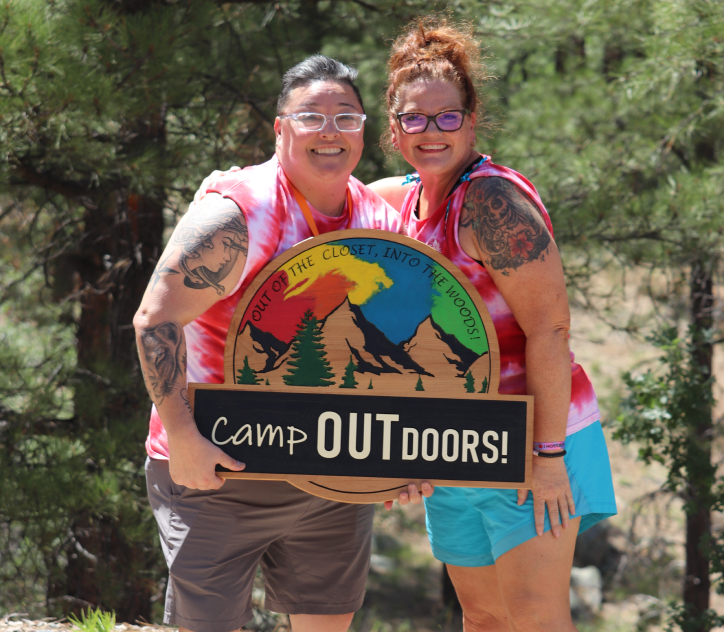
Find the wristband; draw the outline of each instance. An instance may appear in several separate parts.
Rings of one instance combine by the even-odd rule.
[[[533,451],[542,450],[565,449],[565,440],[558,442],[533,442]]]
[[[564,449],[559,452],[547,453],[549,452],[541,452],[534,450],[533,452],[534,456],[546,458],[559,458],[564,457],[567,453],[565,449]]]

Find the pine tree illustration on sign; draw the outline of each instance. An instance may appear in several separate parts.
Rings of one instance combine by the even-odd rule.
[[[350,360],[349,364],[345,368],[345,373],[342,384],[340,384],[340,388],[356,388],[358,382],[355,380],[354,373],[357,367],[353,360],[353,356],[350,354]]]
[[[319,324],[311,309],[307,309],[303,315],[292,343],[293,352],[287,364],[290,368],[289,373],[283,376],[283,380],[287,385],[298,386],[331,386],[334,382],[329,379],[335,377],[330,369],[330,365],[326,358],[325,346],[321,341],[321,333]]]
[[[481,390],[478,392],[483,393],[487,393],[488,389],[488,381],[487,377],[484,377],[482,384]]]
[[[248,360],[248,356],[245,356],[243,368],[238,370],[237,384],[250,384],[255,385],[260,383],[262,381],[256,376],[256,372],[249,366]]]
[[[474,393],[475,391],[474,378],[471,371],[468,371],[465,377],[465,388],[468,393]]]
[[[418,379],[415,389],[417,391],[423,391],[425,390],[421,379],[421,374],[420,376],[419,374]]]

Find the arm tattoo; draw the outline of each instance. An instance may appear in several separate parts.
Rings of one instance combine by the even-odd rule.
[[[151,284],[150,290],[154,290],[155,286],[161,277],[165,276],[169,276],[179,274],[179,272],[165,265],[171,257],[170,253],[164,260],[159,262],[156,267],[151,278],[150,284]]]
[[[193,414],[193,410],[190,404],[189,399],[188,391],[186,388],[182,388],[180,392],[180,395],[188,411]]]
[[[506,179],[498,177],[485,177],[474,180],[467,192],[460,219],[460,227],[465,228],[470,227],[481,251],[487,255],[486,264],[508,276],[508,269],[515,270],[525,263],[539,259],[544,262],[551,239],[538,209],[523,192]]]
[[[147,365],[144,374],[147,378],[147,384],[153,400],[157,405],[161,405],[167,396],[171,395],[177,385],[177,380],[184,375],[186,367],[186,356],[185,343],[181,327],[173,322],[165,322],[155,327],[147,328],[141,332],[140,339],[145,360]]]
[[[193,289],[214,288],[219,296],[224,295],[225,287],[220,283],[230,273],[236,262],[240,252],[248,254],[249,237],[245,220],[238,208],[228,209],[219,212],[207,213],[192,213],[184,217],[174,233],[171,243],[181,247],[178,265],[185,276],[184,285]]]

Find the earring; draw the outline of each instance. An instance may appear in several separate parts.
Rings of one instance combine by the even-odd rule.
[[[399,149],[398,145],[396,141],[393,141],[392,145],[394,149]]]
[[[472,141],[471,139],[470,146],[473,147],[475,146],[475,142],[476,142],[474,138]]]

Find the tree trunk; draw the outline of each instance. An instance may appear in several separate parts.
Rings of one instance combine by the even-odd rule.
[[[706,499],[710,490],[699,488],[705,482],[697,478],[689,471],[688,501],[695,509],[686,513],[686,571],[683,590],[684,604],[690,608],[691,615],[696,616],[703,614],[710,607],[710,563],[708,557],[701,550],[702,543],[711,535],[711,521],[710,504]],[[693,264],[690,285],[690,298],[692,310],[692,323],[695,330],[693,360],[707,377],[712,375],[713,345],[705,340],[701,334],[712,328],[714,302],[713,298],[712,261],[700,260]],[[708,409],[708,415],[703,415],[693,430],[699,449],[698,454],[702,466],[711,467],[712,411]],[[703,624],[694,632],[706,632],[709,628]]]
[[[86,211],[84,233],[75,259],[83,290],[77,334],[78,379],[74,400],[78,431],[88,438],[90,455],[95,459],[99,441],[127,445],[131,461],[143,459],[143,436],[135,436],[126,428],[110,427],[151,412],[138,365],[132,319],[139,304],[161,251],[164,226],[162,192],[154,198],[134,195],[118,188],[98,201],[98,209]],[[90,604],[116,613],[117,621],[134,623],[140,619],[151,620],[151,598],[157,589],[148,572],[155,563],[156,552],[134,533],[138,516],[118,517],[99,515],[91,507],[79,510],[63,551],[68,565],[48,582],[48,598],[59,603],[65,614],[73,612],[77,615]],[[104,466],[92,461],[88,467],[90,474],[98,473]]]

